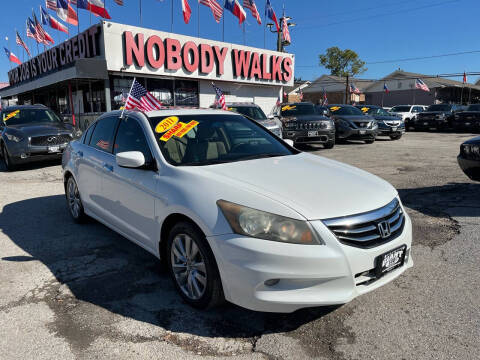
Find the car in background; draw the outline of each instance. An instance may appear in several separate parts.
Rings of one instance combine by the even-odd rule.
[[[476,181],[480,181],[480,137],[476,137],[465,142],[460,146],[460,153],[457,158],[459,164],[463,172],[471,179]]]
[[[60,159],[63,151],[71,140],[82,133],[76,131],[73,126],[64,122],[51,110],[45,106],[41,105],[21,105],[3,108],[0,114],[0,151],[7,170],[11,170],[15,169],[16,165],[29,162],[53,159]]]
[[[282,127],[281,122],[277,119],[273,118],[268,118],[260,107],[253,103],[249,103],[238,102],[234,103],[226,103],[227,110],[236,112],[256,121],[277,136],[282,138]]]
[[[386,110],[381,107],[373,105],[357,105],[356,107],[361,110],[365,114],[372,116],[377,122],[378,128],[377,136],[389,136],[392,140],[396,140],[400,139],[405,132],[405,126],[404,122],[400,116],[396,114],[387,112]]]
[[[453,129],[456,131],[463,131],[467,132],[480,133],[480,104],[472,104],[467,107],[464,111],[456,114],[453,120]]]
[[[418,114],[414,121],[413,127],[417,130],[447,130],[452,128],[455,115],[457,113],[465,110],[466,106],[455,104],[433,104],[428,107],[425,111]]]
[[[283,138],[292,140],[295,146],[309,144],[322,144],[327,149],[333,148],[335,144],[335,126],[333,121],[328,117],[317,112],[314,105],[308,102],[300,102],[296,103],[284,103],[280,104],[274,108],[272,115],[277,116],[282,123],[283,131]]]
[[[224,299],[248,309],[269,312],[292,312],[301,308],[342,304],[391,282],[412,266],[412,224],[395,188],[383,179],[351,166],[292,148],[254,121],[233,112],[205,109],[167,109],[145,113],[126,111],[123,117],[119,111],[104,114],[84,134],[81,139],[70,143],[64,153],[62,163],[67,209],[74,221],[79,223],[89,215],[164,261],[175,288],[186,303],[198,308],[208,308],[222,303]],[[125,279],[124,287],[128,288],[130,279]]]
[[[397,106],[392,107],[390,111],[391,112],[401,116],[405,124],[405,126],[406,130],[410,130],[413,125],[414,120],[418,114],[426,110],[427,106],[421,105],[395,105]]]
[[[336,131],[336,138],[339,140],[361,140],[368,144],[374,143],[377,135],[378,129],[377,121],[372,116],[364,114],[363,112],[356,107],[351,105],[337,105],[329,105],[331,116],[335,123]]]

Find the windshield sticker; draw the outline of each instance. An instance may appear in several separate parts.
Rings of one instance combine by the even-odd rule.
[[[174,126],[178,121],[179,120],[178,117],[174,116],[170,116],[170,117],[165,118],[158,123],[155,128],[155,132],[157,133],[161,133],[165,132]]]
[[[361,108],[361,111],[365,113],[366,112],[368,112],[369,108],[368,107],[365,107]]]
[[[281,110],[284,111],[294,110],[297,107],[294,105],[286,105],[284,106],[283,106]]]
[[[330,108],[330,111],[336,111],[340,109],[342,107],[336,106],[334,106]]]
[[[166,142],[167,141],[173,136],[180,138],[197,126],[199,124],[197,121],[193,120],[188,123],[188,124],[181,122],[179,122],[169,129],[160,139],[161,140]]]
[[[17,115],[20,111],[21,110],[16,110],[10,113],[5,116],[4,121],[6,121],[11,118]]]

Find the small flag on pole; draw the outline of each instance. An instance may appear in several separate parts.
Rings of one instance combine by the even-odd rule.
[[[199,3],[206,6],[210,8],[214,17],[216,22],[219,23],[222,17],[223,13],[223,8],[218,4],[216,0],[199,0]]]
[[[292,43],[291,42],[291,37],[289,32],[288,23],[285,17],[285,15],[284,13],[282,20],[282,33],[283,41],[288,44]]]
[[[415,88],[420,89],[424,91],[428,92],[431,90],[428,87],[421,79],[417,78],[415,81]]]
[[[387,86],[385,82],[384,83],[384,91],[387,95],[390,91]]]
[[[40,7],[42,24],[47,25],[56,30],[64,32],[68,34],[68,28],[57,20],[48,14],[46,10],[41,6]]]
[[[75,11],[74,10],[67,1],[68,0],[57,0],[56,11],[58,17],[65,22],[75,26],[78,25],[78,17]]]
[[[259,25],[263,24],[262,23],[261,18],[259,14],[258,10],[254,1],[255,0],[244,0],[243,3],[243,5],[245,8],[250,10],[252,15],[256,20]]]
[[[184,21],[187,25],[189,23],[191,15],[192,12],[188,2],[188,0],[181,0],[182,4],[182,8]]]
[[[362,92],[352,83],[350,85],[350,93],[359,94]]]
[[[115,3],[120,6],[123,6],[123,0],[115,0]]]
[[[31,54],[29,49],[25,42],[22,40],[17,30],[16,35],[16,43],[24,48],[28,55],[31,57]]]
[[[136,108],[141,111],[149,112],[148,111],[158,110],[162,108],[162,104],[150,93],[139,83],[134,78],[132,86],[125,103],[125,110],[132,110]]]
[[[54,10],[52,11],[57,11],[57,1],[55,0],[46,0],[45,3],[46,7],[49,9]]]
[[[225,0],[224,8],[232,12],[233,15],[239,19],[239,24],[241,24],[245,21],[246,17],[246,13],[242,6],[240,4],[238,0]]]
[[[327,106],[328,104],[327,94],[325,89],[323,89],[323,99],[322,104],[323,106]]]
[[[27,18],[26,23],[26,33],[27,37],[33,38],[38,43],[43,43],[43,40],[41,36],[39,35],[33,22],[30,18]]]
[[[463,77],[463,83],[466,84],[467,82],[467,77],[466,72],[464,72]]]
[[[89,11],[95,15],[106,19],[111,19],[111,18],[105,6],[104,2],[101,0],[76,0],[77,2],[77,7],[80,9],[88,10]]]
[[[275,13],[270,1],[271,0],[267,0],[266,2],[265,13],[266,17],[267,17],[273,21],[275,25],[278,32],[280,31],[280,27]]]
[[[220,105],[222,110],[227,110],[225,98],[225,96],[220,88],[218,87],[212,82],[212,85],[216,94],[216,97],[215,102]]]
[[[22,64],[18,57],[13,53],[8,50],[8,49],[4,47],[5,52],[7,57],[9,60],[10,61],[19,64],[19,65]]]

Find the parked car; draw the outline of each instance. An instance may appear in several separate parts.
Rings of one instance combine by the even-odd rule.
[[[346,140],[362,140],[369,144],[373,143],[375,140],[377,135],[378,127],[377,123],[374,118],[369,115],[366,115],[360,110],[354,106],[350,105],[329,105],[329,109],[335,122],[336,134],[337,139]]]
[[[0,114],[0,147],[3,160],[8,170],[13,170],[18,165],[24,163],[52,159],[60,159],[63,151],[69,142],[77,135],[73,126],[65,123],[50,109],[42,105],[21,105],[3,108]]]
[[[468,106],[465,111],[455,114],[453,122],[453,126],[454,130],[459,131],[465,131],[469,132],[480,133],[480,104],[474,104]]]
[[[263,111],[259,106],[253,103],[244,103],[238,102],[236,103],[226,103],[228,110],[236,112],[248,117],[256,121],[263,126],[280,138],[282,138],[282,125],[279,119],[272,118],[268,119]]]
[[[480,181],[480,137],[476,137],[465,142],[460,146],[460,153],[457,158],[459,164],[464,173],[471,179],[476,181]]]
[[[322,144],[327,149],[333,148],[335,144],[335,127],[333,121],[327,116],[317,113],[315,106],[311,103],[303,102],[297,103],[282,103],[274,108],[272,115],[276,116],[281,120],[283,127],[283,138],[292,140],[296,146],[307,144]]]
[[[249,309],[272,312],[291,312],[304,307],[346,303],[393,280],[413,264],[411,254],[412,226],[395,189],[387,182],[369,173],[341,163],[297,150],[274,136],[254,121],[235,113],[208,109],[187,110],[171,109],[144,113],[127,111],[122,120],[118,111],[105,114],[77,140],[70,143],[64,153],[62,164],[68,209],[74,221],[81,222],[87,214],[165,261],[176,289],[187,303],[199,308],[211,307],[224,299]]]
[[[466,107],[462,105],[452,104],[433,104],[428,107],[424,112],[419,113],[414,121],[414,126],[415,130],[444,130],[451,129],[453,125],[454,118],[456,113],[463,111]]]
[[[404,121],[406,130],[410,130],[410,128],[414,126],[413,122],[417,115],[422,112],[426,110],[427,106],[421,105],[398,105],[391,108],[390,112],[400,115]]]
[[[405,131],[405,126],[404,122],[400,116],[396,114],[390,113],[381,107],[373,105],[357,105],[356,107],[361,110],[365,114],[372,116],[377,122],[378,128],[377,136],[389,136],[393,140],[397,140],[401,138]]]

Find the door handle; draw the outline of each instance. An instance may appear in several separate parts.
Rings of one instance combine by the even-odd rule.
[[[103,168],[110,172],[113,172],[113,166],[109,164],[105,163],[103,164]]]

